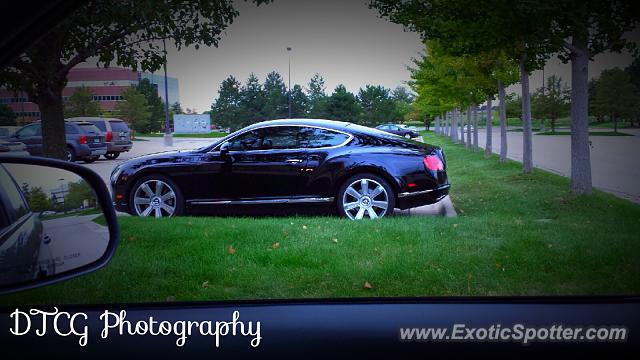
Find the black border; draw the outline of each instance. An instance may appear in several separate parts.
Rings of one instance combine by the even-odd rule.
[[[0,295],[27,290],[56,283],[90,273],[107,265],[115,253],[117,245],[119,241],[119,227],[109,190],[99,175],[92,170],[83,166],[68,162],[54,159],[30,156],[26,157],[6,156],[0,157],[0,163],[36,165],[52,167],[69,171],[74,173],[85,179],[93,188],[99,203],[103,211],[110,235],[109,241],[106,249],[102,257],[91,263],[70,271],[52,276],[44,279],[40,279],[10,286],[0,286]]]

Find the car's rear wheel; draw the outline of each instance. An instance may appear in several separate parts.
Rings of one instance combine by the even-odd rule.
[[[161,175],[150,175],[138,180],[134,186],[131,195],[130,202],[133,214],[139,216],[152,216],[157,218],[177,216],[182,214],[184,210],[184,200],[180,190],[174,182],[168,177]]]
[[[385,180],[378,176],[373,174],[358,174],[346,180],[339,190],[337,202],[339,214],[352,220],[359,220],[365,218],[373,219],[392,215],[395,205],[395,195],[393,190]]]
[[[70,162],[72,162],[76,161],[76,156],[75,152],[73,148],[69,146],[68,145],[65,151],[66,160]]]
[[[405,136],[405,138],[409,139],[413,138],[412,137],[410,133],[406,133]]]
[[[113,160],[119,157],[120,153],[118,152],[107,152],[104,156],[105,158],[109,160]]]

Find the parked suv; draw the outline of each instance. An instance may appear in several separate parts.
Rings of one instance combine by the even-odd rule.
[[[88,117],[77,117],[67,119],[67,121],[76,122],[89,122],[97,127],[105,138],[107,146],[107,153],[103,156],[108,159],[115,159],[123,152],[131,150],[133,144],[130,137],[130,131],[126,123],[122,120],[114,118]]]
[[[94,162],[102,155],[106,154],[107,148],[104,138],[97,127],[88,122],[65,122],[66,154],[68,161],[83,160],[88,163]],[[43,142],[41,128],[41,123],[37,122],[25,126],[19,129],[7,140],[11,142],[21,142],[25,144],[29,153],[37,156],[42,155]]]

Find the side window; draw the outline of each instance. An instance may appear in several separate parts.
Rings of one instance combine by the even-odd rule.
[[[29,209],[20,189],[13,179],[6,170],[5,168],[0,165],[0,185],[8,202],[9,209],[5,209],[5,213],[15,213],[14,221],[18,219],[29,212]]]
[[[326,129],[314,128],[303,128],[300,132],[300,146],[306,148],[317,148],[337,146],[342,144],[349,139],[349,135],[339,132]]]
[[[259,132],[255,130],[244,133],[234,138],[231,142],[229,148],[230,151],[237,151],[256,150],[260,149],[261,143],[261,138]]]
[[[90,123],[91,123],[101,130],[102,132],[106,132],[106,126],[105,121],[96,120],[94,121],[90,121]]]
[[[77,134],[78,132],[75,126],[71,124],[66,123],[65,126],[65,133],[68,134]]]
[[[16,133],[20,137],[27,137],[38,136],[40,132],[39,130],[39,126],[37,125],[30,125],[23,128]]]
[[[282,126],[278,126],[262,129],[264,133],[261,146],[262,149],[294,149],[299,148],[298,141],[298,136],[300,127]]]

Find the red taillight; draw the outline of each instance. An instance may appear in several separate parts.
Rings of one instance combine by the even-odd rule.
[[[111,142],[113,138],[113,134],[112,131],[108,131],[106,134],[106,140],[107,142]]]
[[[437,155],[429,155],[424,157],[423,162],[426,168],[430,170],[435,171],[444,170],[444,165],[443,163]]]
[[[87,137],[85,135],[81,135],[79,139],[79,143],[82,144],[87,144]]]

